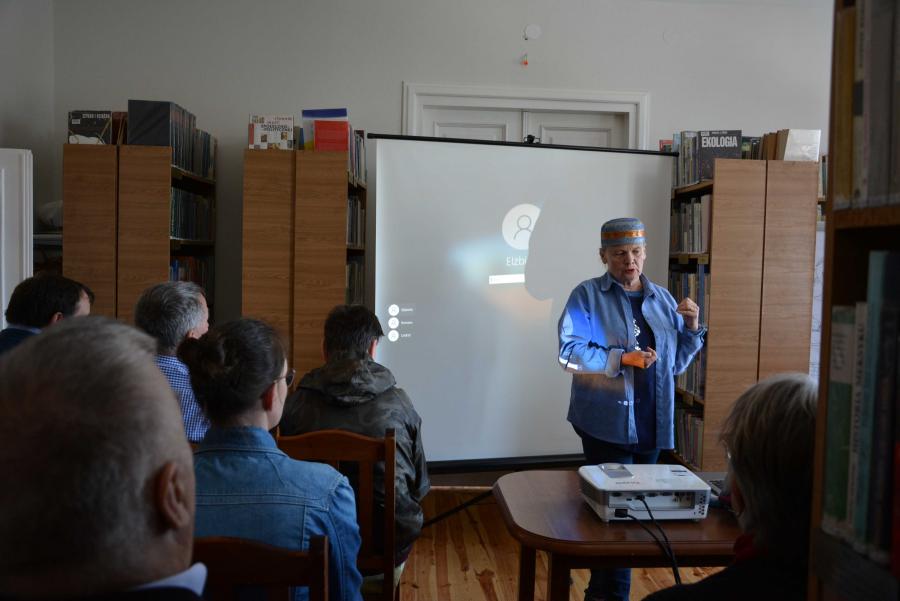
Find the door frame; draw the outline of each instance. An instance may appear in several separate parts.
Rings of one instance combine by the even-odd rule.
[[[403,82],[402,135],[420,135],[419,127],[424,107],[458,108],[509,109],[527,111],[559,111],[617,113],[628,114],[628,148],[649,150],[649,118],[650,96],[648,92],[619,92],[584,90],[529,88],[512,88],[451,84],[428,84]]]

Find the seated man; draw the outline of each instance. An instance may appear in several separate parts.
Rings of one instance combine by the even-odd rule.
[[[190,568],[194,517],[194,478],[190,448],[181,433],[180,417],[174,395],[154,363],[155,344],[151,338],[124,324],[100,316],[68,321],[24,343],[0,362],[0,536],[0,598],[167,599],[200,599],[207,572],[201,564]],[[53,377],[47,377],[47,357],[53,357]]]
[[[190,442],[196,443],[201,441],[209,428],[209,422],[197,402],[190,380],[188,369],[176,356],[176,351],[180,343],[187,339],[198,338],[208,330],[209,311],[202,288],[192,282],[165,282],[151,287],[143,292],[136,305],[134,319],[137,326],[155,338],[158,346],[156,362],[178,397],[182,412],[185,433]]]
[[[420,504],[430,487],[421,435],[421,419],[405,392],[396,386],[395,378],[388,369],[374,361],[375,349],[383,332],[377,317],[364,306],[335,306],[325,321],[323,349],[325,365],[310,372],[301,379],[298,390],[288,399],[280,425],[281,434],[286,436],[326,429],[341,429],[376,438],[383,438],[387,429],[394,428],[396,438],[396,550],[395,565],[402,565],[421,531],[424,516]],[[381,506],[376,505],[376,518],[383,514],[384,472],[375,481],[376,495]]]
[[[676,586],[645,597],[652,601],[742,599],[797,600],[806,598],[807,568],[817,392],[816,384],[806,374],[783,374],[758,382],[737,399],[723,427],[721,439],[729,453],[729,479],[732,504],[743,532],[735,544],[736,560],[728,568],[694,584]]]
[[[43,273],[35,275],[20,282],[13,291],[5,312],[8,327],[0,331],[0,355],[13,348],[28,338],[65,318],[88,315],[94,300],[94,294],[87,286],[75,281],[56,274]]]

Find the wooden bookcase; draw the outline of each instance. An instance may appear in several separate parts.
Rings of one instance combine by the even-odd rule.
[[[690,465],[675,452],[675,459],[693,468],[708,471],[724,471],[728,464],[719,440],[722,424],[736,398],[759,379],[784,371],[808,372],[813,289],[817,182],[816,163],[719,159],[715,163],[714,180],[673,190],[672,204],[711,194],[709,253],[672,253],[669,265],[709,264],[709,308],[704,399],[676,388],[677,401],[703,417],[702,445],[699,465]]]
[[[868,258],[872,250],[900,250],[900,205],[835,210],[835,194],[843,187],[845,194],[851,189],[850,164],[855,169],[852,138],[852,81],[848,82],[847,68],[852,78],[855,19],[860,18],[852,1],[836,0],[833,44],[829,152],[829,165],[842,165],[846,171],[839,176],[835,168],[829,168],[826,207],[826,236],[822,320],[822,337],[812,500],[808,599],[897,599],[900,582],[889,570],[821,529],[826,465],[828,398],[831,365],[832,309],[835,305],[850,305],[867,300]],[[890,124],[889,115],[872,115],[879,123]],[[892,498],[884,505],[895,511],[899,500]],[[882,461],[892,462],[892,458],[883,456]],[[898,151],[895,145],[890,152]]]
[[[89,285],[97,296],[92,312],[131,322],[136,301],[143,290],[152,285],[169,279],[170,263],[174,255],[214,256],[214,240],[174,240],[170,233],[172,187],[179,188],[207,197],[212,205],[213,224],[215,213],[215,182],[188,173],[171,165],[172,149],[168,147],[124,145],[95,146],[65,144],[64,149],[63,190],[64,202],[63,274]],[[213,303],[214,289],[206,290],[209,302]]]
[[[349,256],[365,256],[365,246],[347,244],[348,196],[352,191],[365,205],[366,187],[348,177],[346,152],[331,152],[256,150],[246,149],[244,154],[243,222],[242,315],[263,319],[273,325],[288,345],[289,363],[302,374],[322,364],[321,347],[325,317],[334,306],[347,301],[347,265]]]

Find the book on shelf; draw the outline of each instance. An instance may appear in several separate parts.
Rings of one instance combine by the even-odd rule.
[[[353,138],[348,158],[348,168],[352,183],[365,185],[367,178],[365,138],[364,130],[353,130]]]
[[[349,114],[347,108],[327,108],[325,109],[305,109],[301,111],[301,118],[303,133],[304,144],[303,149],[308,150],[315,150],[315,125],[316,121],[338,121],[349,122]]]
[[[365,265],[364,258],[362,256],[349,258],[346,265],[346,304],[363,304],[365,301],[364,295],[365,279]]]
[[[179,188],[171,187],[170,216],[170,237],[185,240],[212,241],[213,237],[213,221],[214,217],[212,204],[209,198]]]
[[[127,111],[114,111],[111,113],[112,119],[112,143],[119,145],[125,144],[127,139]]]
[[[68,144],[92,144],[96,145],[113,143],[113,126],[112,111],[104,110],[76,110],[68,112]]]
[[[725,158],[740,159],[742,139],[741,130],[719,130],[717,131],[700,131],[697,138],[698,143],[697,154],[698,169],[697,180],[713,179],[714,162],[716,158]]]
[[[294,148],[294,134],[295,128],[293,115],[258,115],[250,114],[248,128],[248,148],[253,149],[277,149],[290,150]]]
[[[849,532],[848,505],[848,483],[850,452],[851,411],[855,363],[856,337],[855,321],[856,307],[834,305],[832,309],[827,416],[827,440],[823,494],[823,513],[821,526],[824,531],[836,537],[846,538]]]
[[[675,408],[674,422],[675,428],[675,452],[686,462],[692,466],[699,468],[702,462],[703,418],[700,414],[680,405]]]
[[[169,273],[169,281],[188,281],[196,283],[201,286],[208,296],[214,289],[214,257],[210,256],[176,255],[170,258]]]
[[[196,115],[173,102],[129,99],[127,119],[128,120],[127,135],[128,144],[158,146],[170,146],[172,150],[172,165],[188,172],[212,177],[211,173],[214,169],[216,144],[214,138],[196,127]],[[196,144],[202,144],[205,148],[195,149]]]
[[[698,198],[693,197],[681,202],[673,202],[670,214],[671,225],[670,252],[675,253],[707,253],[709,249],[710,229],[710,212],[712,200],[711,195],[706,194]]]
[[[355,195],[350,195],[348,199],[347,240],[347,245],[355,247],[362,247],[365,243],[365,208],[360,198]]]
[[[896,355],[897,313],[900,307],[900,252],[872,251],[869,256],[869,266],[867,296],[866,355],[864,374],[862,405],[860,416],[860,454],[858,472],[857,505],[867,504],[866,521],[854,520],[855,534],[859,543],[864,542],[871,558],[882,564],[888,563],[890,550],[886,538],[886,524],[890,522],[890,505],[886,494],[890,488],[887,480],[893,471],[888,468],[887,460],[893,447],[892,435]]]
[[[348,151],[350,146],[350,137],[352,133],[349,122],[344,120],[315,120],[313,125],[314,145],[314,151]]]
[[[821,130],[815,129],[782,129],[777,132],[777,139],[776,160],[797,161],[818,161],[821,134]]]
[[[835,53],[833,92],[836,107],[844,107],[848,110],[835,110],[834,115],[834,126],[833,141],[834,155],[831,160],[834,180],[833,201],[833,209],[842,209],[850,207],[853,194],[853,114],[849,109],[853,103],[854,86],[855,80],[854,69],[856,26],[856,6],[851,6],[836,12],[834,35],[836,47],[843,50]]]
[[[762,139],[761,137],[747,136],[742,136],[741,149],[741,159],[761,159],[761,143]]]

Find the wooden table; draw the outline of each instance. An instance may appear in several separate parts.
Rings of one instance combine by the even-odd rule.
[[[521,545],[518,599],[532,601],[534,597],[536,550],[542,550],[549,554],[548,601],[568,600],[571,569],[626,567],[668,567],[670,563],[653,539],[637,524],[629,521],[605,523],[593,512],[582,498],[579,489],[579,478],[576,471],[524,471],[505,475],[496,481],[493,491],[509,531]],[[726,510],[711,509],[707,518],[700,521],[661,521],[674,550],[679,566],[719,566],[729,564],[733,558],[733,544],[740,532],[736,519]]]

